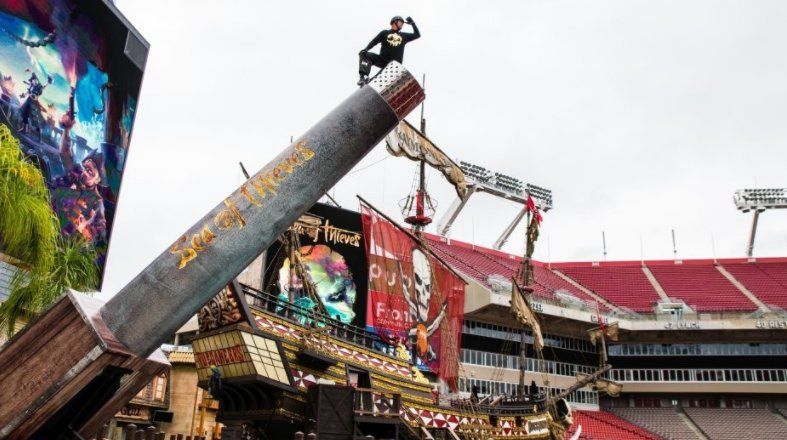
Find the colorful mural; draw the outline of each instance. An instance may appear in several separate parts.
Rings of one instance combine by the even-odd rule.
[[[356,287],[352,277],[352,273],[343,256],[326,245],[302,246],[300,250],[302,260],[323,305],[330,316],[337,317],[344,323],[351,323],[355,317],[354,306],[356,298]],[[279,290],[283,299],[287,298],[287,293],[291,287],[299,293],[303,288],[303,282],[295,276],[290,283],[290,264],[289,259],[285,259],[283,264],[279,270]],[[308,296],[298,295],[299,304],[309,309],[313,307],[314,303]]]
[[[300,241],[299,258],[302,266],[315,289],[325,312],[347,324],[363,326],[366,301],[367,277],[366,255],[363,248],[363,236],[361,232],[361,217],[359,213],[318,203],[301,216],[291,227]],[[295,303],[308,311],[299,320],[304,323],[309,320],[308,314],[318,305],[304,288],[303,281],[296,275],[290,273],[290,262],[286,249],[278,242],[268,248],[268,266],[265,271],[264,289],[272,293],[277,293],[283,301],[288,301],[291,293]]]
[[[88,8],[84,3],[68,0],[4,2],[0,6],[0,123],[7,125],[18,139],[25,155],[40,166],[52,196],[52,208],[58,217],[63,237],[82,238],[95,247],[102,274],[132,129],[142,71],[128,68],[129,63],[123,54],[122,42],[108,43],[112,32],[125,37],[125,27],[112,21],[113,16],[99,16],[96,8]]]

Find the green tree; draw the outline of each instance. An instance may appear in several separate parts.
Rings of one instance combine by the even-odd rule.
[[[11,282],[8,299],[0,305],[0,327],[5,326],[8,333],[12,333],[17,319],[42,311],[68,289],[84,291],[95,289],[100,281],[95,251],[81,239],[63,239],[60,234],[58,221],[51,207],[50,196],[39,168],[24,157],[15,138],[6,126],[0,124],[0,250],[15,260],[15,265],[23,270],[17,270]]]

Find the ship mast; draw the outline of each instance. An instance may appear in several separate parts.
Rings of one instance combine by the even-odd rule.
[[[527,230],[526,230],[525,251],[522,262],[512,280],[512,312],[522,327],[520,342],[520,357],[518,394],[523,397],[526,393],[525,375],[526,367],[526,335],[525,331],[528,327],[532,330],[534,339],[533,343],[535,355],[540,358],[541,351],[543,347],[543,340],[538,319],[529,302],[528,298],[534,291],[530,286],[534,278],[532,262],[532,256],[534,252],[535,242],[538,238],[541,219],[541,215],[535,203],[528,192],[525,209]]]
[[[522,263],[514,280],[520,286],[519,291],[530,294],[534,290],[529,286],[532,276],[532,266],[530,260],[531,254],[528,253],[527,250],[532,248],[533,244],[531,240],[529,232],[526,237],[526,250]],[[526,393],[525,375],[526,367],[526,330],[527,326],[523,323],[520,335],[520,349],[519,372],[518,394],[523,397]],[[527,217],[526,224],[530,230],[531,214],[528,209],[526,215]],[[518,292],[512,292],[513,295]]]
[[[431,201],[426,190],[425,173],[425,169],[426,161],[422,153],[419,162],[419,167],[418,186],[415,196],[415,214],[406,217],[405,222],[412,225],[415,235],[420,239],[426,226],[432,222],[431,213],[427,214],[427,204],[431,205]],[[424,110],[425,102],[421,102],[420,131],[423,136],[426,136],[426,121],[424,115]],[[408,196],[402,207],[403,214],[406,215],[410,213],[412,208],[412,198]],[[425,73],[423,76],[423,86],[425,91]]]

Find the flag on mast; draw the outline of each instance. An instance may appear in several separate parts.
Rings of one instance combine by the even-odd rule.
[[[464,174],[457,164],[452,160],[426,136],[405,120],[402,120],[399,124],[386,138],[387,151],[391,154],[398,157],[404,156],[411,160],[425,162],[442,173],[449,182],[453,184],[458,196],[463,200],[467,195],[467,182]]]
[[[369,285],[366,320],[367,329],[379,335],[382,340],[395,345],[405,345],[414,365],[420,369],[433,372],[447,382],[453,391],[457,388],[461,334],[464,306],[465,281],[441,260],[423,241],[388,219],[381,213],[366,203],[361,203],[361,211],[369,268]]]
[[[541,332],[540,323],[527,298],[521,290],[515,278],[512,283],[512,289],[511,312],[520,324],[531,329],[534,339],[534,347],[537,352],[542,351],[544,344],[543,336]]]

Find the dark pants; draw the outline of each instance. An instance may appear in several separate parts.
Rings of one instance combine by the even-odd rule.
[[[360,55],[359,74],[366,76],[370,74],[371,70],[371,66],[375,66],[381,69],[385,67],[391,60],[385,58],[378,54],[370,52],[367,52]]]

